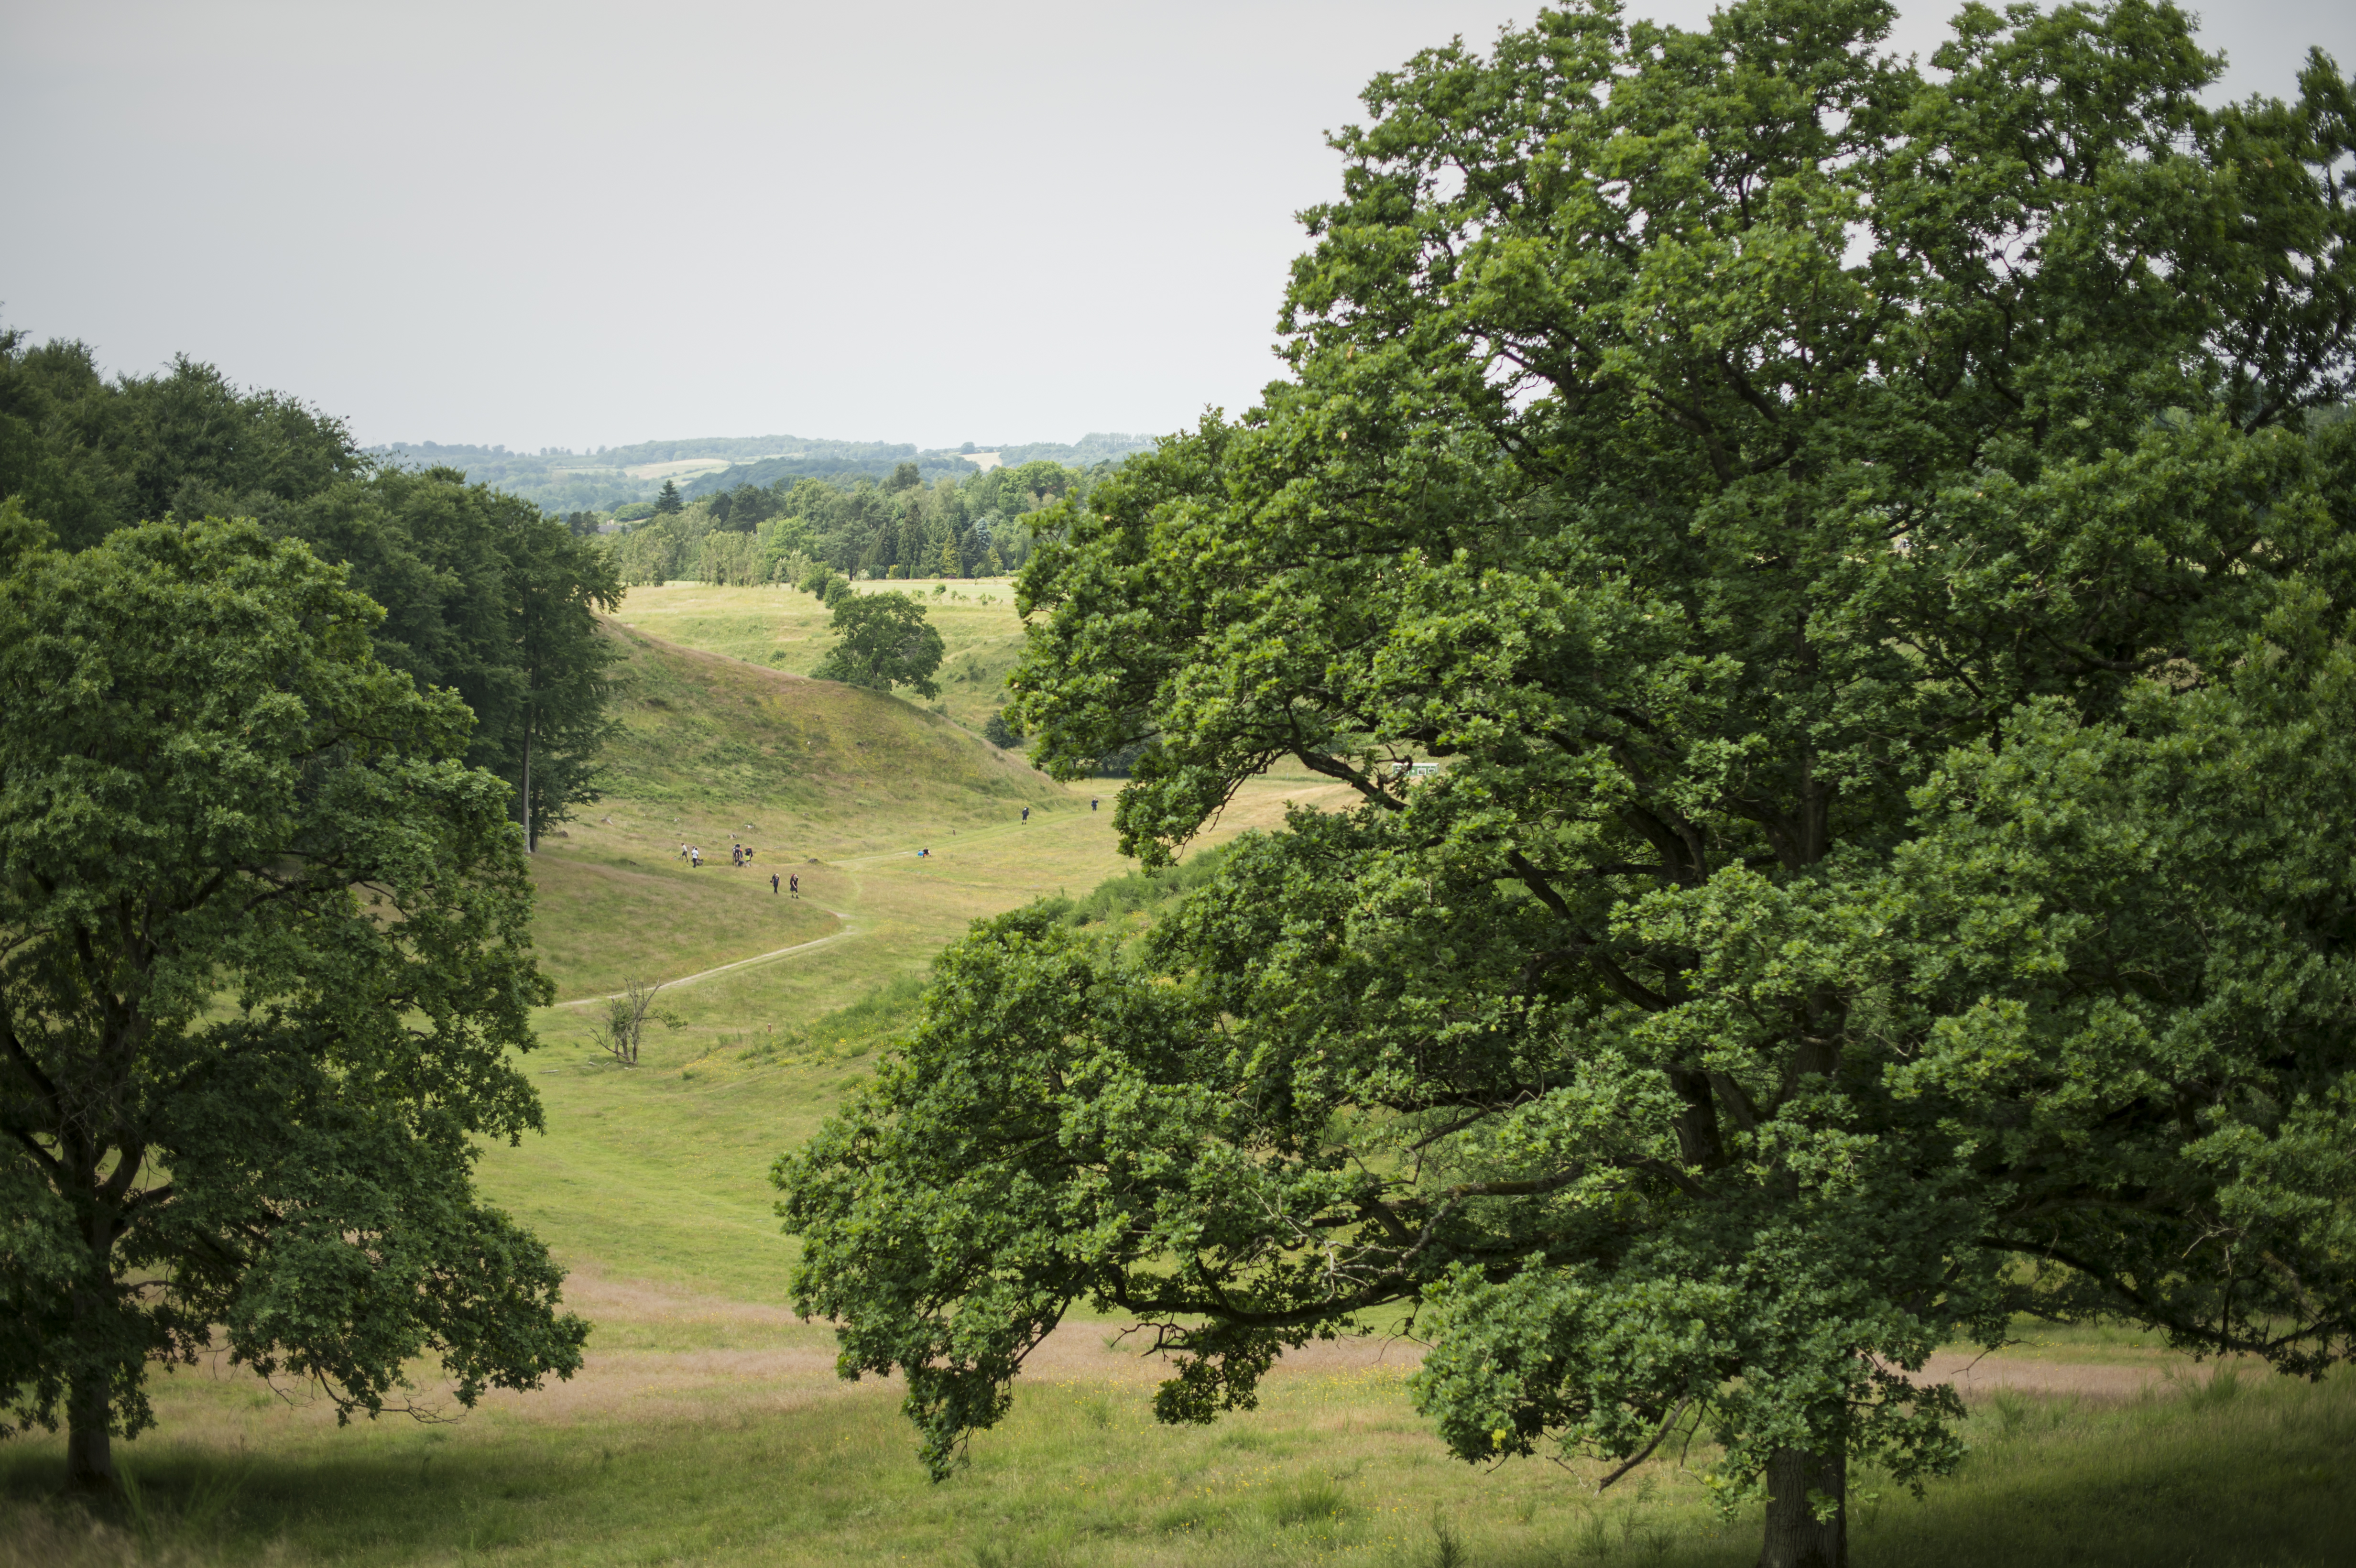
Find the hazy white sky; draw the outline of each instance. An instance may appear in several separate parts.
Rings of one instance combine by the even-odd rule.
[[[725,3],[399,5],[0,0],[0,321],[91,342],[110,370],[153,370],[180,350],[348,418],[360,439],[503,443],[518,449],[760,432],[922,443],[1075,439],[1087,430],[1169,431],[1212,404],[1241,409],[1275,370],[1268,347],[1300,208],[1334,192],[1337,165],[1320,132],[1357,117],[1365,79],[1455,32],[1480,43],[1536,7],[1497,0],[1196,0],[1191,5]],[[2229,92],[2286,92],[2309,43],[2356,68],[2356,5],[2323,0],[2211,5],[2205,41],[2230,52]],[[1954,3],[1912,3],[1896,42],[1927,54]],[[1710,9],[1697,0],[1633,0],[1633,11],[1692,24]]]

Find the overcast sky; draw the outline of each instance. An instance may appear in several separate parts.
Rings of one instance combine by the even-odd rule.
[[[1288,261],[1302,247],[1292,213],[1335,192],[1338,165],[1320,133],[1356,117],[1365,78],[1456,32],[1480,43],[1535,7],[1490,0],[1195,0],[1190,5],[934,4],[402,5],[0,0],[0,319],[35,334],[84,338],[110,370],[152,371],[182,351],[346,417],[361,438],[582,447],[669,437],[774,432],[951,445],[1178,428],[1211,403],[1239,410],[1274,372],[1271,329]],[[2319,0],[2211,5],[2205,41],[2230,52],[2229,92],[2286,92],[2309,43],[2356,68],[2356,5]],[[1895,41],[1927,55],[1954,5],[1915,3]],[[1633,0],[1632,11],[1693,24],[1710,8],[1688,0]]]

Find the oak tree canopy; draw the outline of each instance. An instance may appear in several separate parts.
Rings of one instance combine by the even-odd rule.
[[[1628,20],[1600,0],[1376,78],[1284,301],[1290,374],[1237,420],[1213,414],[1066,509],[1020,580],[1034,633],[1014,683],[1034,759],[1068,775],[1149,737],[1117,812],[1126,848],[1167,859],[1258,770],[1287,758],[1350,787],[1361,804],[1243,841],[1213,882],[1128,950],[1018,912],[950,952],[899,1059],[779,1172],[803,1308],[840,1319],[846,1373],[901,1371],[935,1473],[1001,1413],[1022,1357],[1077,1303],[1134,1316],[1177,1360],[1158,1409],[1180,1421],[1241,1405],[1285,1349],[1413,1313],[1417,1402],[1458,1455],[1585,1454],[1616,1467],[1697,1432],[1728,1502],[1767,1497],[1765,1565],[1842,1563],[1849,1467],[1918,1480],[1955,1462],[1957,1397],[1922,1370],[1938,1346],[2000,1342],[2016,1313],[2147,1324],[2179,1346],[2315,1374],[2348,1353],[2356,1317],[2349,1118],[2355,1106],[2356,422],[2344,419],[2356,323],[2356,94],[2318,55],[2295,101],[2203,107],[2217,65],[2170,5],[1965,9],[1928,70],[1884,54],[1881,0],[1740,0],[1697,33]]]
[[[552,996],[530,956],[530,885],[502,781],[461,761],[473,721],[464,703],[380,662],[370,640],[384,613],[298,541],[273,541],[252,523],[155,524],[118,529],[77,553],[58,552],[12,499],[0,511],[0,1428],[67,1423],[70,1484],[110,1486],[112,1440],[150,1425],[147,1370],[217,1345],[265,1376],[313,1381],[347,1414],[400,1404],[406,1361],[435,1356],[469,1405],[486,1387],[530,1388],[578,1368],[587,1325],[559,1307],[561,1274],[539,1242],[473,1193],[477,1141],[539,1128],[541,1106],[512,1053],[530,1049],[530,1010]]]

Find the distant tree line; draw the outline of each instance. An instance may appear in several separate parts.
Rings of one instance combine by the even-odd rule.
[[[461,468],[472,479],[534,502],[552,513],[598,510],[622,519],[646,517],[660,484],[671,484],[691,500],[749,485],[765,487],[812,477],[847,486],[862,476],[880,482],[903,463],[915,463],[924,481],[961,480],[974,471],[974,443],[958,450],[924,449],[906,443],[839,441],[774,435],[672,440],[580,451],[548,446],[534,452],[466,443],[396,443],[368,449],[364,455],[384,466]],[[1001,445],[994,450],[1009,467],[1044,460],[1082,469],[1151,447],[1151,437],[1122,432],[1090,432],[1073,443],[1038,443]],[[691,460],[716,460],[726,467],[683,476],[632,475],[630,469]]]
[[[1154,444],[1152,436],[1123,432],[1090,432],[1074,443],[1041,443],[1005,444],[984,450],[969,442],[957,451],[922,450],[905,444],[809,442],[779,455],[739,463],[724,470],[698,475],[685,490],[690,500],[749,485],[769,487],[807,478],[825,479],[846,488],[862,475],[880,481],[913,463],[921,480],[930,485],[945,478],[960,483],[976,470],[970,459],[980,451],[992,450],[1005,467],[1017,468],[1042,461],[1085,471],[1105,463],[1117,463]]]
[[[739,465],[809,445],[792,435],[774,434],[736,438],[701,438],[652,442],[578,451],[559,447],[514,452],[504,445],[434,443],[393,443],[368,449],[365,454],[381,465],[422,469],[450,466],[464,471],[469,478],[533,502],[547,511],[612,510],[649,500],[661,481],[655,476],[633,476],[629,469],[700,459]]]
[[[0,329],[0,497],[14,497],[69,550],[82,550],[141,521],[251,517],[273,539],[300,540],[323,560],[348,567],[350,584],[386,611],[372,635],[377,656],[425,688],[454,690],[476,718],[465,759],[510,784],[515,818],[537,833],[592,797],[595,754],[608,728],[610,645],[596,632],[594,612],[615,605],[621,589],[606,551],[527,500],[468,482],[456,468],[409,469],[380,464],[356,446],[343,422],[279,392],[239,390],[219,369],[181,357],[163,374],[106,378],[80,342],[31,343],[21,331]]]
[[[632,584],[683,579],[722,584],[801,581],[814,565],[865,579],[990,576],[1018,570],[1032,553],[1036,514],[1058,500],[1085,492],[1114,466],[1108,460],[1086,472],[1044,459],[926,483],[916,463],[905,461],[883,480],[781,479],[768,485],[745,483],[690,500],[669,486],[652,505],[652,516],[611,542],[611,556],[619,580]]]

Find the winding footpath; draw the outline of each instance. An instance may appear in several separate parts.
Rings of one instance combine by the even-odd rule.
[[[660,982],[660,989],[673,989],[740,969],[829,945],[858,933],[860,927],[847,923],[842,928],[830,935],[735,961],[680,978]],[[577,998],[552,1004],[552,1008],[564,1008],[618,998],[626,993],[611,993]],[[818,906],[838,920],[849,921],[844,912],[824,906]]]

